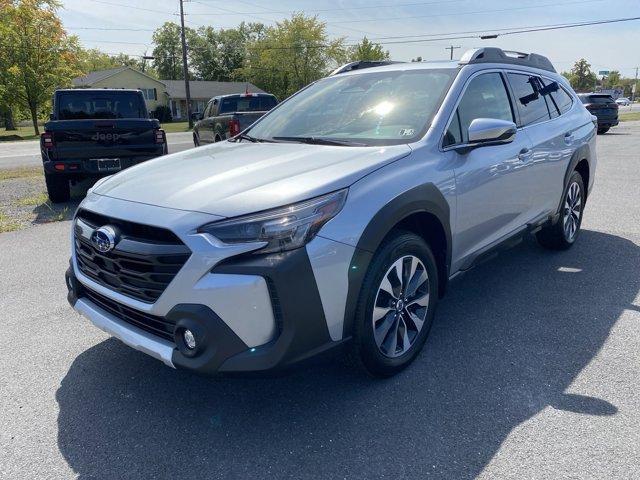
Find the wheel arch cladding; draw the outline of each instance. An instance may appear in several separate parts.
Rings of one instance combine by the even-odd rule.
[[[343,338],[350,336],[352,332],[356,307],[362,284],[375,252],[389,234],[395,230],[401,229],[410,231],[421,237],[429,244],[436,259],[438,271],[440,297],[445,293],[451,261],[451,246],[450,209],[447,201],[439,189],[434,184],[424,184],[402,193],[384,206],[370,221],[365,228],[358,242],[348,273],[348,292],[344,323]]]

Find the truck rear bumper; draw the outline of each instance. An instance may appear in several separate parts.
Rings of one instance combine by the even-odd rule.
[[[93,176],[97,177],[111,175],[125,169],[151,159],[161,156],[164,152],[161,151],[156,154],[148,156],[124,157],[119,158],[119,168],[101,168],[100,163],[98,159],[68,159],[56,160],[43,158],[43,163],[44,171],[49,174],[54,174],[67,175],[71,177],[76,176],[86,177]]]

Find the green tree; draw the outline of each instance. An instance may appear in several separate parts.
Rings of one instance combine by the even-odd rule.
[[[182,60],[182,48],[180,31],[180,26],[172,22],[166,22],[153,33],[152,39],[155,46],[153,52],[153,67],[161,79],[172,80],[184,79]],[[190,28],[186,28],[187,45],[198,44],[196,32]]]
[[[56,13],[58,7],[57,3],[34,0],[19,0],[14,2],[6,0],[0,3],[1,20],[0,25],[0,49],[3,65],[3,84],[9,88],[8,93],[10,97],[21,103],[28,109],[36,134],[39,134],[38,116],[48,103],[55,88],[70,85],[71,79],[81,73],[78,56],[80,48],[76,37],[67,35]]]
[[[265,28],[263,24],[242,22],[236,29],[224,29],[216,31],[213,27],[200,27],[191,41],[189,48],[189,63],[196,78],[204,80],[229,81],[236,79],[236,71],[244,66],[247,58],[247,44],[258,39],[264,34]]]
[[[591,71],[591,65],[584,59],[579,59],[574,65],[570,72],[564,72],[562,73],[569,81],[574,90],[579,91],[592,91],[597,81],[596,74]]]
[[[366,61],[381,61],[389,59],[389,51],[385,51],[381,45],[370,41],[365,36],[361,42],[353,46],[349,50],[349,61],[357,61],[361,60]]]
[[[301,88],[326,75],[335,65],[346,62],[348,54],[342,38],[330,40],[326,32],[326,25],[315,17],[307,17],[303,14],[299,13],[271,27],[267,28],[262,36],[247,45],[247,58],[244,67],[236,72],[236,78],[248,80],[282,99],[287,97]]]
[[[622,88],[621,80],[622,80],[620,72],[616,70],[612,70],[614,71],[610,71],[609,75],[606,77],[604,86],[606,87],[604,88],[615,88],[619,87]]]

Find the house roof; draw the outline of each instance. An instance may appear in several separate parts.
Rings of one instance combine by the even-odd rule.
[[[133,68],[125,66],[115,68],[90,72],[86,75],[73,79],[72,83],[74,87],[91,87],[96,83],[113,76],[125,71],[130,70],[138,74],[161,84],[164,83],[152,77],[145,73]]]
[[[123,66],[115,68],[104,70],[90,72],[86,75],[73,79],[72,82],[74,86],[83,86],[81,87],[91,86],[95,83],[99,81],[114,75],[121,72],[125,70],[130,67]]]
[[[209,99],[216,96],[238,93],[244,93],[247,87],[251,93],[267,93],[250,83],[246,82],[228,82],[206,81],[190,81],[190,95],[192,99]],[[171,98],[176,99],[186,98],[185,87],[185,82],[182,80],[160,80],[166,85],[167,93]]]

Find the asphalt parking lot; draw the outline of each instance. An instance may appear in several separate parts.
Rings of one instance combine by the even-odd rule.
[[[410,368],[390,380],[371,380],[337,360],[326,360],[277,378],[232,378],[210,379],[171,369],[105,335],[73,312],[66,302],[63,274],[68,264],[69,222],[39,225],[0,236],[0,478],[386,478],[633,479],[640,476],[640,122],[627,122],[598,138],[599,161],[595,188],[587,204],[581,236],[572,250],[555,254],[541,249],[530,240],[454,281],[440,308],[424,352]]]

